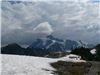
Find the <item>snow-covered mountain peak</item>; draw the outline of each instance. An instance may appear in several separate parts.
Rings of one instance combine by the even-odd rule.
[[[88,48],[88,46],[89,44],[84,42],[80,40],[81,41],[67,40],[63,40],[55,37],[51,35],[47,36],[47,37],[35,40],[35,42],[34,42],[28,47],[34,49],[34,48],[37,49],[35,48],[43,49],[49,52],[53,52],[52,51],[56,52],[61,51],[62,53],[62,51],[66,52],[67,50],[71,50],[79,47],[83,47]]]

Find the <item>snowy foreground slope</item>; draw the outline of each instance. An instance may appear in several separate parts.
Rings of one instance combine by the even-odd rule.
[[[49,58],[37,57],[24,56],[12,55],[1,55],[2,59],[1,63],[2,65],[2,70],[1,75],[55,75],[51,72],[55,70],[53,67],[51,67],[50,63],[59,61],[60,60],[72,62],[86,62],[82,60],[72,60],[68,58],[68,56],[56,59]]]

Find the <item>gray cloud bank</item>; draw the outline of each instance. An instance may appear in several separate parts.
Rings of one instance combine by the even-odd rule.
[[[100,14],[99,16],[100,10],[100,5],[98,2],[94,2],[87,0],[81,1],[77,0],[73,0],[67,1],[67,0],[65,1],[35,1],[25,2],[27,1],[19,2],[12,2],[2,1],[1,5],[2,15],[1,13],[2,18],[1,23],[2,21],[1,27],[2,25],[2,31],[1,29],[2,37],[2,45],[5,44],[13,43],[14,42],[25,45],[31,44],[33,40],[39,37],[43,37],[50,34],[54,35],[56,37],[64,39],[81,40],[91,43],[95,44],[100,43],[100,24],[99,19],[100,21]]]

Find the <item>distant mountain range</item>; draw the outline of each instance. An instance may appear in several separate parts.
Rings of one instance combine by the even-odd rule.
[[[17,44],[16,43],[10,44],[6,46],[1,48],[1,53],[6,54],[13,54],[26,55],[39,56],[43,56],[53,52],[66,52],[70,50],[74,50],[76,48],[82,47],[87,48],[91,48],[94,46],[91,44],[85,43],[81,41],[66,40],[59,39],[54,37],[51,35],[48,36],[44,38],[38,39],[37,39],[34,41],[33,42],[30,46],[29,44],[29,47],[25,48],[23,48]]]
[[[27,48],[33,49],[38,48],[47,50],[51,52],[52,50],[53,52],[56,51],[54,52],[58,51],[65,52],[65,51],[74,49],[79,47],[92,48],[93,46],[94,45],[90,44],[84,42],[80,40],[78,41],[68,40],[64,40],[56,38],[51,35],[48,36],[44,38],[38,39],[37,39]]]

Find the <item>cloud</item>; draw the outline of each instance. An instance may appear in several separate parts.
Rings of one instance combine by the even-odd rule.
[[[48,22],[45,22],[41,23],[34,28],[33,31],[34,32],[38,34],[42,34],[43,36],[43,34],[48,35],[52,34],[53,30],[51,26]]]
[[[64,1],[26,1],[14,2],[2,1],[1,5],[2,15],[1,13],[2,19],[2,32],[1,30],[2,36],[2,43],[19,42],[25,44],[30,44],[31,42],[34,38],[38,38],[38,35],[47,35],[52,34],[56,37],[62,38],[65,39],[69,38],[67,39],[80,40],[78,39],[83,40],[87,42],[94,43],[98,43],[100,42],[97,38],[100,34],[100,24],[99,20],[100,18],[99,13],[100,13],[99,9],[100,5],[97,2],[95,3],[90,0],[68,0]],[[90,40],[95,39],[92,41]],[[11,40],[9,39],[12,38]]]
[[[90,0],[95,3],[99,3],[100,1],[100,0]]]

